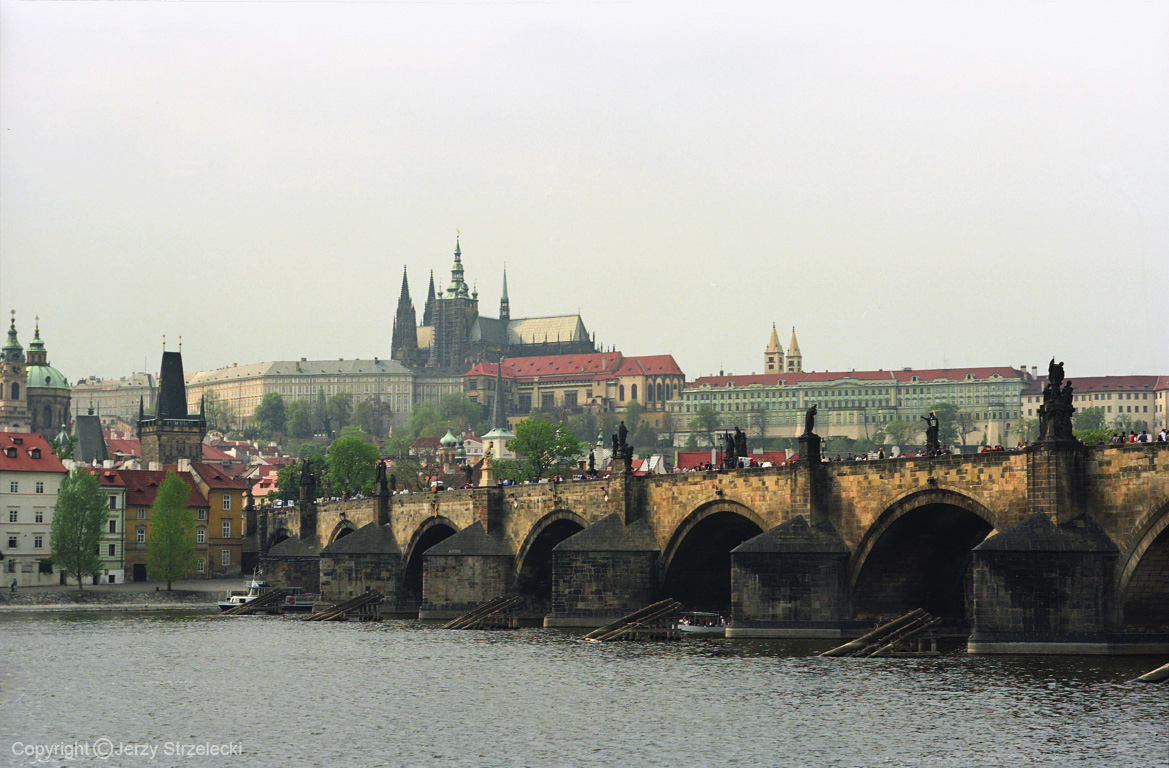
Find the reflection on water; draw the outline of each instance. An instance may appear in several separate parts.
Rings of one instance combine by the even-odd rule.
[[[146,765],[337,766],[364,765],[536,766],[707,765],[746,766],[1169,766],[1169,687],[1126,683],[1165,660],[1153,658],[1051,657],[969,657],[961,653],[922,659],[819,659],[812,655],[829,644],[784,641],[697,639],[671,643],[587,643],[570,633],[535,628],[508,632],[452,632],[415,621],[393,620],[375,624],[309,623],[274,617],[227,618],[184,614],[85,614],[0,616],[0,764],[34,764],[12,755],[11,744],[91,743],[104,736],[116,744],[241,744],[244,756],[120,758],[48,762],[52,765]]]

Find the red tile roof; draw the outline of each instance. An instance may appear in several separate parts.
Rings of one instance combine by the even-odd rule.
[[[671,354],[661,355],[624,357],[621,362],[616,372],[617,375],[684,375]]]
[[[167,471],[131,470],[117,470],[126,488],[126,506],[142,506],[147,507],[153,504],[159,487],[166,478]],[[187,483],[190,489],[187,506],[192,507],[209,507],[208,503],[189,473],[177,473]]]
[[[225,452],[206,443],[201,444],[201,456],[204,462],[221,462],[219,463],[238,461],[235,457]]]
[[[711,453],[709,449],[704,451],[679,451],[677,455],[677,467],[682,470],[695,469],[711,461]],[[789,459],[785,451],[765,451],[760,454],[750,454],[749,458],[753,458],[758,465],[768,461],[776,466],[784,464]],[[716,457],[713,463],[717,466],[723,460],[724,452],[716,451]]]
[[[97,476],[99,480],[100,485],[104,487],[124,487],[124,483],[118,474],[117,470],[101,468],[94,468],[84,467],[83,470]]]
[[[53,472],[66,473],[65,467],[53,452],[47,440],[38,433],[6,433],[0,433],[0,470],[24,472]]]
[[[911,382],[915,375],[918,381],[925,382],[941,380],[958,381],[965,380],[967,374],[973,374],[975,379],[988,379],[996,374],[1005,379],[1022,379],[1026,377],[1022,371],[1009,366],[987,367],[944,369],[901,370],[892,372],[898,382]]]
[[[1075,394],[1102,392],[1153,392],[1169,387],[1169,377],[1132,375],[1128,376],[1115,376],[1068,378],[1072,385]],[[1023,388],[1021,395],[1041,395],[1048,381],[1048,376],[1040,376]]]
[[[125,457],[130,456],[141,458],[141,447],[139,439],[119,439],[107,438],[106,441],[108,450],[112,454]]]
[[[774,386],[781,382],[781,374],[753,375],[739,375],[709,376],[701,377],[687,384],[687,388],[706,386],[717,387],[725,387],[730,386],[741,387],[753,385]],[[796,379],[790,375],[782,381],[785,386],[795,383]]]
[[[617,375],[684,375],[671,355],[636,356],[624,357],[619,352],[599,353],[538,357],[504,358],[501,378],[529,380],[539,377],[543,380],[571,380],[575,379],[602,380]],[[496,373],[496,363],[481,362],[463,376],[495,377]]]
[[[219,489],[231,489],[243,491],[248,487],[248,482],[232,475],[219,466],[202,463],[192,463],[192,469],[210,488]]]
[[[1024,377],[1021,371],[1006,366],[998,367],[885,371],[843,371],[839,372],[819,371],[780,374],[711,376],[701,377],[687,384],[688,388],[705,386],[718,387],[742,387],[754,385],[773,386],[781,383],[786,386],[804,383],[815,383],[852,380],[863,381],[882,381],[910,383],[915,375],[920,383],[944,380],[957,381],[965,380],[967,374],[973,374],[975,379],[984,380],[996,374],[1005,379],[1018,379]]]

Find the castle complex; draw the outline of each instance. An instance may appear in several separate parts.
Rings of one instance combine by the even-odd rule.
[[[478,293],[465,282],[460,247],[457,239],[451,278],[445,291],[437,294],[432,273],[420,326],[410,295],[405,267],[393,329],[391,358],[412,369],[440,369],[456,375],[462,374],[480,362],[497,360],[501,357],[541,357],[555,355],[587,354],[597,351],[594,343],[578,314],[512,320],[505,271],[498,319],[480,315]]]

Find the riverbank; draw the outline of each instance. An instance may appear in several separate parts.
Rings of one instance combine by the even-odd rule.
[[[113,585],[90,585],[79,591],[75,585],[57,585],[45,587],[27,587],[0,591],[0,613],[29,612],[116,611],[164,611],[183,610],[196,611],[213,610],[227,590],[242,588],[240,579],[218,579],[214,580],[186,580],[173,583],[172,590],[167,591],[165,583],[150,582]]]

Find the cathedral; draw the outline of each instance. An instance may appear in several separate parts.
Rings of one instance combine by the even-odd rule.
[[[471,289],[465,281],[459,242],[457,238],[450,281],[444,292],[436,292],[432,273],[420,325],[410,295],[405,267],[393,329],[391,358],[412,369],[434,369],[449,373],[461,374],[480,362],[497,360],[501,357],[539,357],[557,355],[594,353],[597,349],[578,314],[512,320],[505,271],[498,319],[479,315],[478,291]]]
[[[38,432],[48,437],[56,437],[62,430],[69,431],[71,388],[64,376],[49,364],[47,350],[40,336],[38,319],[33,341],[29,345],[27,356],[18,340],[14,311],[6,343],[0,352],[0,431],[21,432]]]

